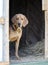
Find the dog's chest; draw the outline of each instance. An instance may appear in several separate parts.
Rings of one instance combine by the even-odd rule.
[[[13,39],[21,38],[22,34],[22,29],[21,28],[17,28],[17,30],[16,31],[10,30],[10,34],[9,38],[10,36],[10,41],[13,41]]]

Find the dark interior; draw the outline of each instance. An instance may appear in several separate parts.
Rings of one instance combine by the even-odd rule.
[[[24,50],[24,49],[28,49],[29,46],[31,45],[32,46],[36,45],[36,43],[42,41],[45,38],[45,33],[44,32],[45,32],[45,21],[44,21],[44,12],[42,11],[42,0],[10,0],[10,4],[9,5],[10,5],[10,9],[9,10],[10,10],[9,17],[10,17],[10,25],[11,25],[11,19],[15,14],[20,13],[24,14],[28,19],[29,20],[29,24],[27,25],[27,27],[23,28],[23,34],[21,40],[20,40],[19,55],[21,50],[22,52],[25,53],[22,51],[22,49]],[[14,55],[14,53],[12,54],[12,52],[15,52],[15,47],[14,46],[15,46],[15,43],[13,42],[10,43],[10,55],[12,56],[12,55]],[[31,53],[28,54],[30,55]],[[27,50],[30,51],[30,50]],[[13,43],[11,44],[11,43]],[[44,44],[43,44],[44,45]],[[33,51],[32,51],[33,52]],[[41,51],[40,51],[41,52]]]

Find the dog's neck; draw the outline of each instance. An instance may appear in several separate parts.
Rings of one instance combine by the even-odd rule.
[[[15,25],[13,25],[13,30],[16,31],[18,29],[22,29],[22,27],[18,27]]]

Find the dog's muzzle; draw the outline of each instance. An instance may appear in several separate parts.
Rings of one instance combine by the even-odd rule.
[[[19,28],[21,24],[19,22],[18,24]]]

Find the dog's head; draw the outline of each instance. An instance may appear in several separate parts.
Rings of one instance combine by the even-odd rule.
[[[28,23],[28,19],[22,14],[15,14],[17,15],[13,16],[11,20],[13,24],[17,26],[18,27],[23,27],[21,26],[25,27]]]

